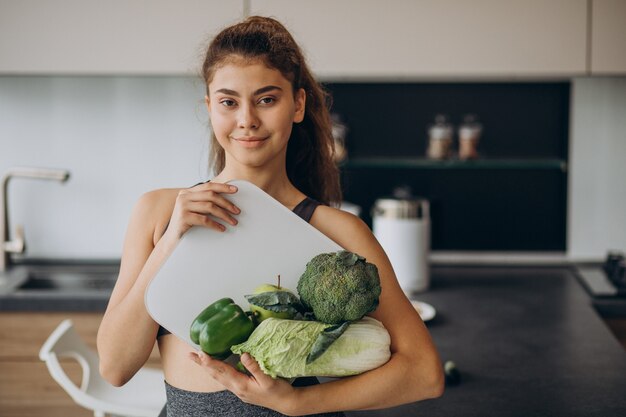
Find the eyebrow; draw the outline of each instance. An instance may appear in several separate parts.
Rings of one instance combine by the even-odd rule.
[[[257,90],[252,94],[254,95],[258,95],[271,91],[275,90],[279,90],[282,91],[282,88],[272,85],[268,85]],[[238,97],[240,96],[240,94],[234,90],[223,88],[215,91],[215,93],[222,93]]]

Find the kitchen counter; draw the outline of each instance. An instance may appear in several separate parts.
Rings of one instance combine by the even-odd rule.
[[[441,355],[442,361],[453,360],[461,373],[461,384],[447,387],[443,397],[390,409],[362,412],[349,412],[347,416],[464,416],[563,416],[606,417],[626,415],[626,396],[622,395],[626,382],[626,352],[605,324],[596,310],[597,304],[585,290],[569,267],[455,267],[435,266],[432,273],[432,289],[413,298],[432,304],[437,310],[437,316],[427,324]],[[18,298],[15,294],[0,298],[2,310],[56,311],[103,311],[109,296],[103,293],[87,298],[78,292],[60,291],[53,300],[41,292],[38,299],[35,291]],[[48,384],[40,390],[51,393],[36,406],[48,409],[62,399],[66,400],[58,415],[69,415],[66,410],[75,407],[78,416],[81,409],[70,402],[48,375],[32,351],[32,363],[22,357],[6,366],[31,366],[27,369],[7,373],[6,387],[13,386],[18,375],[23,376],[25,384],[33,384],[27,379],[38,365],[41,376],[37,380]],[[8,330],[3,343],[16,346],[8,360],[22,351],[21,344],[39,347],[51,330],[64,316],[82,318],[78,313],[38,313],[52,319],[45,329],[37,331],[39,339],[28,343],[18,341],[22,334]],[[1,415],[40,415],[37,411],[12,414],[7,411],[15,401],[15,410],[25,408],[24,404],[10,396],[0,400]],[[83,313],[95,317],[92,324],[82,330],[94,337],[100,313]],[[33,313],[7,312],[2,314],[11,324],[15,315]],[[616,307],[624,301],[614,300]],[[43,319],[39,318],[34,321],[41,324]]]
[[[462,376],[460,385],[447,387],[441,398],[384,410],[348,413],[349,416],[464,416],[532,416],[605,417],[626,415],[626,353],[594,309],[591,300],[570,269],[553,267],[539,268],[488,268],[438,267],[433,269],[433,287],[415,298],[432,304],[437,310],[437,317],[427,324],[443,360],[454,360]]]

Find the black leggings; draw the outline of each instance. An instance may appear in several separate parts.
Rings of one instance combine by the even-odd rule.
[[[273,410],[258,406],[245,403],[231,392],[227,390],[209,393],[197,392],[192,392],[174,387],[165,382],[167,402],[166,406],[159,417],[209,417],[213,416],[228,417],[275,417],[283,416],[285,415]],[[303,386],[318,383],[317,379],[301,378],[294,382],[294,386]],[[343,412],[336,413],[314,414],[309,417],[344,417]],[[305,379],[308,381],[300,381]]]

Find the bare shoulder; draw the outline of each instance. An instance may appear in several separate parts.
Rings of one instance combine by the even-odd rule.
[[[182,188],[163,188],[149,191],[140,196],[136,204],[135,209],[146,213],[152,213],[157,214],[163,211],[171,211],[174,206],[178,195]]]
[[[174,204],[175,200],[179,193],[184,188],[162,188],[149,191],[140,196],[138,201],[138,205],[147,206],[151,207],[163,205]]]
[[[380,247],[367,224],[360,218],[350,213],[332,207],[324,206],[319,206],[315,211],[310,223],[328,237],[345,249],[366,257],[370,257],[380,252]]]
[[[136,221],[141,223],[152,232],[154,242],[158,241],[167,226],[176,202],[177,197],[182,188],[163,188],[145,192],[138,200],[133,210],[133,217]]]

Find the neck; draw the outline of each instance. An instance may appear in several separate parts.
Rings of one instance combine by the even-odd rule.
[[[287,175],[284,163],[278,168],[269,170],[267,166],[261,167],[252,167],[233,164],[227,161],[224,170],[219,173],[213,180],[222,183],[237,179],[240,180],[245,180],[252,183],[277,200],[284,205],[289,207],[295,205],[303,196],[290,181]]]

